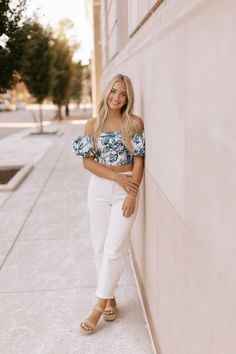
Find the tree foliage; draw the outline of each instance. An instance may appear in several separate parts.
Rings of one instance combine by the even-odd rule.
[[[82,74],[83,74],[81,62],[80,61],[76,63],[74,61],[72,64],[72,75],[70,85],[70,89],[69,94],[70,98],[71,98],[77,101],[78,104],[80,101],[82,90]]]
[[[51,93],[53,101],[58,107],[58,116],[61,120],[61,106],[67,103],[69,94],[69,90],[71,78],[72,54],[70,48],[66,40],[54,39],[54,46],[52,47],[54,54],[54,58],[55,58],[54,62],[53,71],[54,72],[53,77],[53,84]]]
[[[44,28],[36,19],[32,21],[28,21],[25,25],[25,29],[27,33],[27,41],[25,47],[24,60],[24,64],[21,71],[21,75],[22,79],[25,83],[29,91],[39,104],[40,122],[40,133],[43,133],[43,121],[41,105],[44,99],[50,95],[53,81],[53,62],[54,58],[52,48],[52,38],[50,30]]]
[[[26,8],[27,0],[0,0],[0,93],[12,88],[18,78],[24,81],[29,91],[36,99],[40,105],[46,97],[52,97],[53,102],[58,106],[59,119],[61,116],[61,105],[68,105],[70,97],[79,101],[81,95],[82,79],[82,67],[80,62],[74,63],[72,60],[73,52],[78,49],[79,44],[67,36],[69,30],[73,27],[73,23],[67,19],[60,21],[58,29],[53,35],[51,30],[43,27],[36,18],[32,20],[24,19],[24,12]]]
[[[26,0],[20,0],[16,1],[8,0],[0,0],[0,35],[1,39],[0,46],[0,92],[3,92],[12,87],[15,81],[14,78],[17,77],[13,74],[16,72],[20,72],[22,67],[23,61],[23,57],[25,45],[27,38],[27,34],[24,27],[24,13],[26,5]],[[2,39],[5,38],[5,41]]]
[[[59,22],[58,28],[54,32],[55,43],[53,47],[54,53],[56,59],[54,65],[54,82],[52,92],[52,97],[53,101],[58,107],[58,118],[61,119],[61,106],[66,104],[67,112],[68,114],[68,105],[71,95],[71,84],[73,79],[74,71],[74,64],[72,58],[74,51],[80,46],[72,38],[68,37],[69,32],[74,26],[71,20],[65,18]]]
[[[37,102],[41,104],[46,97],[50,94],[52,85],[53,71],[53,54],[51,46],[51,32],[43,27],[40,23],[35,20],[31,22],[28,22],[25,26],[26,30],[28,34],[27,39],[28,39],[25,48],[25,56],[24,65],[22,69],[22,78],[24,82],[25,82],[30,93],[36,98]]]

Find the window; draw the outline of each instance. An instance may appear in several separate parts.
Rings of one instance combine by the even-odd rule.
[[[152,13],[164,0],[128,0],[128,33],[130,37],[140,26],[141,26],[143,21],[145,21],[150,17]]]

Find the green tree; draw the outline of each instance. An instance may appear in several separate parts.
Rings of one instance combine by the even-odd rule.
[[[44,29],[40,23],[35,20],[33,22],[29,22],[26,24],[26,28],[28,35],[28,39],[25,50],[25,55],[24,66],[22,72],[22,79],[26,84],[29,91],[35,98],[39,104],[40,128],[40,133],[44,132],[43,131],[43,120],[41,104],[42,104],[44,99],[50,95],[52,86],[53,78],[53,61],[54,59],[52,47],[52,36],[50,30]]]
[[[75,41],[75,37],[69,36],[70,32],[74,25],[70,19],[64,19],[59,22],[58,28],[55,30],[54,35],[56,39],[55,46],[55,55],[57,59],[54,66],[55,74],[55,84],[53,90],[53,100],[58,106],[58,116],[61,120],[61,108],[65,103],[66,109],[66,115],[69,115],[69,104],[70,98],[74,98],[79,100],[81,89],[81,63],[74,63],[72,59],[75,52],[79,47],[79,43]]]
[[[0,0],[0,92],[4,92],[9,89],[14,85],[17,75],[13,74],[21,71],[23,63],[24,54],[25,46],[27,39],[27,34],[25,30],[24,23],[24,13],[26,6],[26,0],[20,0],[16,1],[10,0]]]
[[[63,119],[62,118],[62,114],[61,109],[63,105],[67,104],[68,100],[71,77],[72,69],[71,71],[72,63],[72,53],[67,41],[65,39],[63,40],[56,39],[53,48],[54,56],[56,59],[54,62],[53,73],[54,71],[53,78],[53,85],[51,94],[53,101],[58,107],[58,111],[57,115],[59,120]]]
[[[80,101],[82,90],[82,66],[80,61],[76,63],[74,61],[72,64],[72,75],[70,84],[69,97],[77,101],[77,103],[80,103]]]

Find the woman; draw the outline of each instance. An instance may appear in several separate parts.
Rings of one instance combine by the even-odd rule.
[[[73,141],[73,149],[76,154],[82,156],[84,167],[92,173],[89,183],[88,192],[88,204],[90,219],[91,235],[98,277],[98,283],[96,294],[98,301],[88,316],[80,323],[80,331],[84,334],[92,334],[102,313],[105,320],[115,320],[117,313],[117,306],[114,293],[123,270],[128,252],[130,233],[137,211],[137,205],[139,197],[138,190],[142,179],[144,164],[144,129],[142,119],[132,114],[134,99],[132,84],[127,76],[118,74],[109,82],[99,105],[98,118],[88,119],[84,132],[84,136],[80,136]]]

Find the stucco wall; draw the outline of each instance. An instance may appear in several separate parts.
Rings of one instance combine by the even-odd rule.
[[[132,247],[138,275],[155,341],[163,354],[232,354],[236,352],[235,336],[236,320],[236,289],[235,280],[236,258],[236,71],[236,0],[171,0],[164,2],[117,54],[103,69],[102,85],[112,76],[119,72],[125,73],[132,79],[135,90],[135,113],[142,116],[145,124],[146,144],[146,161],[140,208],[132,234]]]

